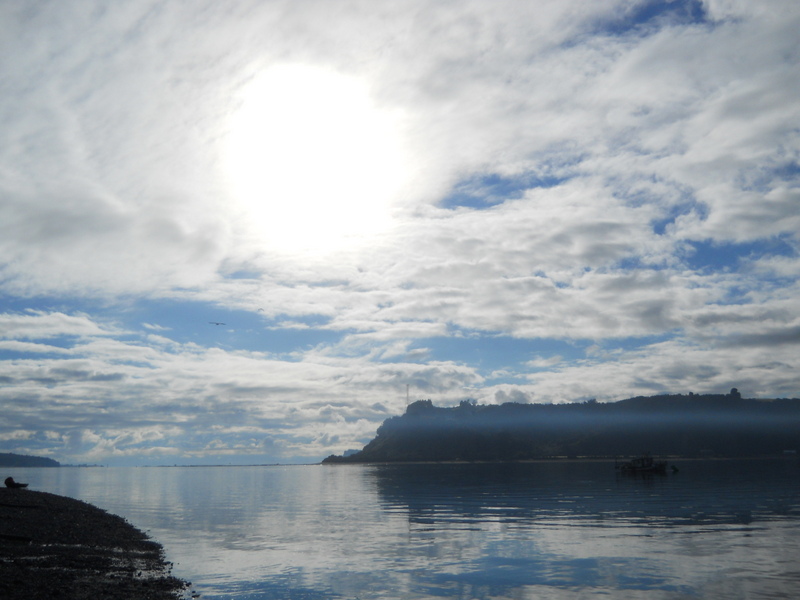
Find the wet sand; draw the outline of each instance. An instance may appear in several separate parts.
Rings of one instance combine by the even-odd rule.
[[[52,494],[24,489],[0,488],[0,598],[11,600],[59,599],[174,600],[188,596],[187,583],[170,575],[171,565],[165,561],[162,547],[123,519],[84,502]]]

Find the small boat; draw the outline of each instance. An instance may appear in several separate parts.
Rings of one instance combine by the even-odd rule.
[[[667,461],[658,461],[648,454],[643,454],[642,456],[616,466],[617,469],[624,473],[633,474],[649,474],[647,473],[662,474],[667,472]]]

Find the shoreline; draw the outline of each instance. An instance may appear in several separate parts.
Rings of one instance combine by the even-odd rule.
[[[636,458],[642,455],[620,455],[616,457],[554,457],[501,460],[371,460],[339,460],[339,456],[334,455],[337,459],[328,461],[326,459],[317,464],[325,466],[334,465],[428,465],[513,464],[587,462],[612,462]],[[705,457],[662,454],[652,454],[654,458],[673,461],[690,462],[713,461],[799,460],[800,455],[793,454],[783,455],[721,456],[711,456]]]
[[[178,600],[185,597],[189,584],[171,575],[171,563],[165,560],[162,546],[122,518],[82,501],[49,493],[22,489],[0,488],[0,597],[8,600],[48,598],[70,599],[113,598],[117,600]]]

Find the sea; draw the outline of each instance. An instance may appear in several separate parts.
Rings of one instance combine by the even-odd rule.
[[[122,516],[163,545],[174,575],[193,582],[189,592],[204,599],[278,599],[473,599],[490,600],[643,599],[737,599],[800,598],[800,460],[789,457],[769,460],[676,460],[677,472],[647,476],[622,474],[611,461],[572,460],[493,464],[318,465],[276,466],[4,469],[17,480],[29,482],[30,488],[80,499]]]

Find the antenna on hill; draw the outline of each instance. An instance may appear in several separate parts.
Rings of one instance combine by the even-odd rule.
[[[409,388],[410,387],[409,384],[406,384],[406,399],[407,407],[410,403]]]

